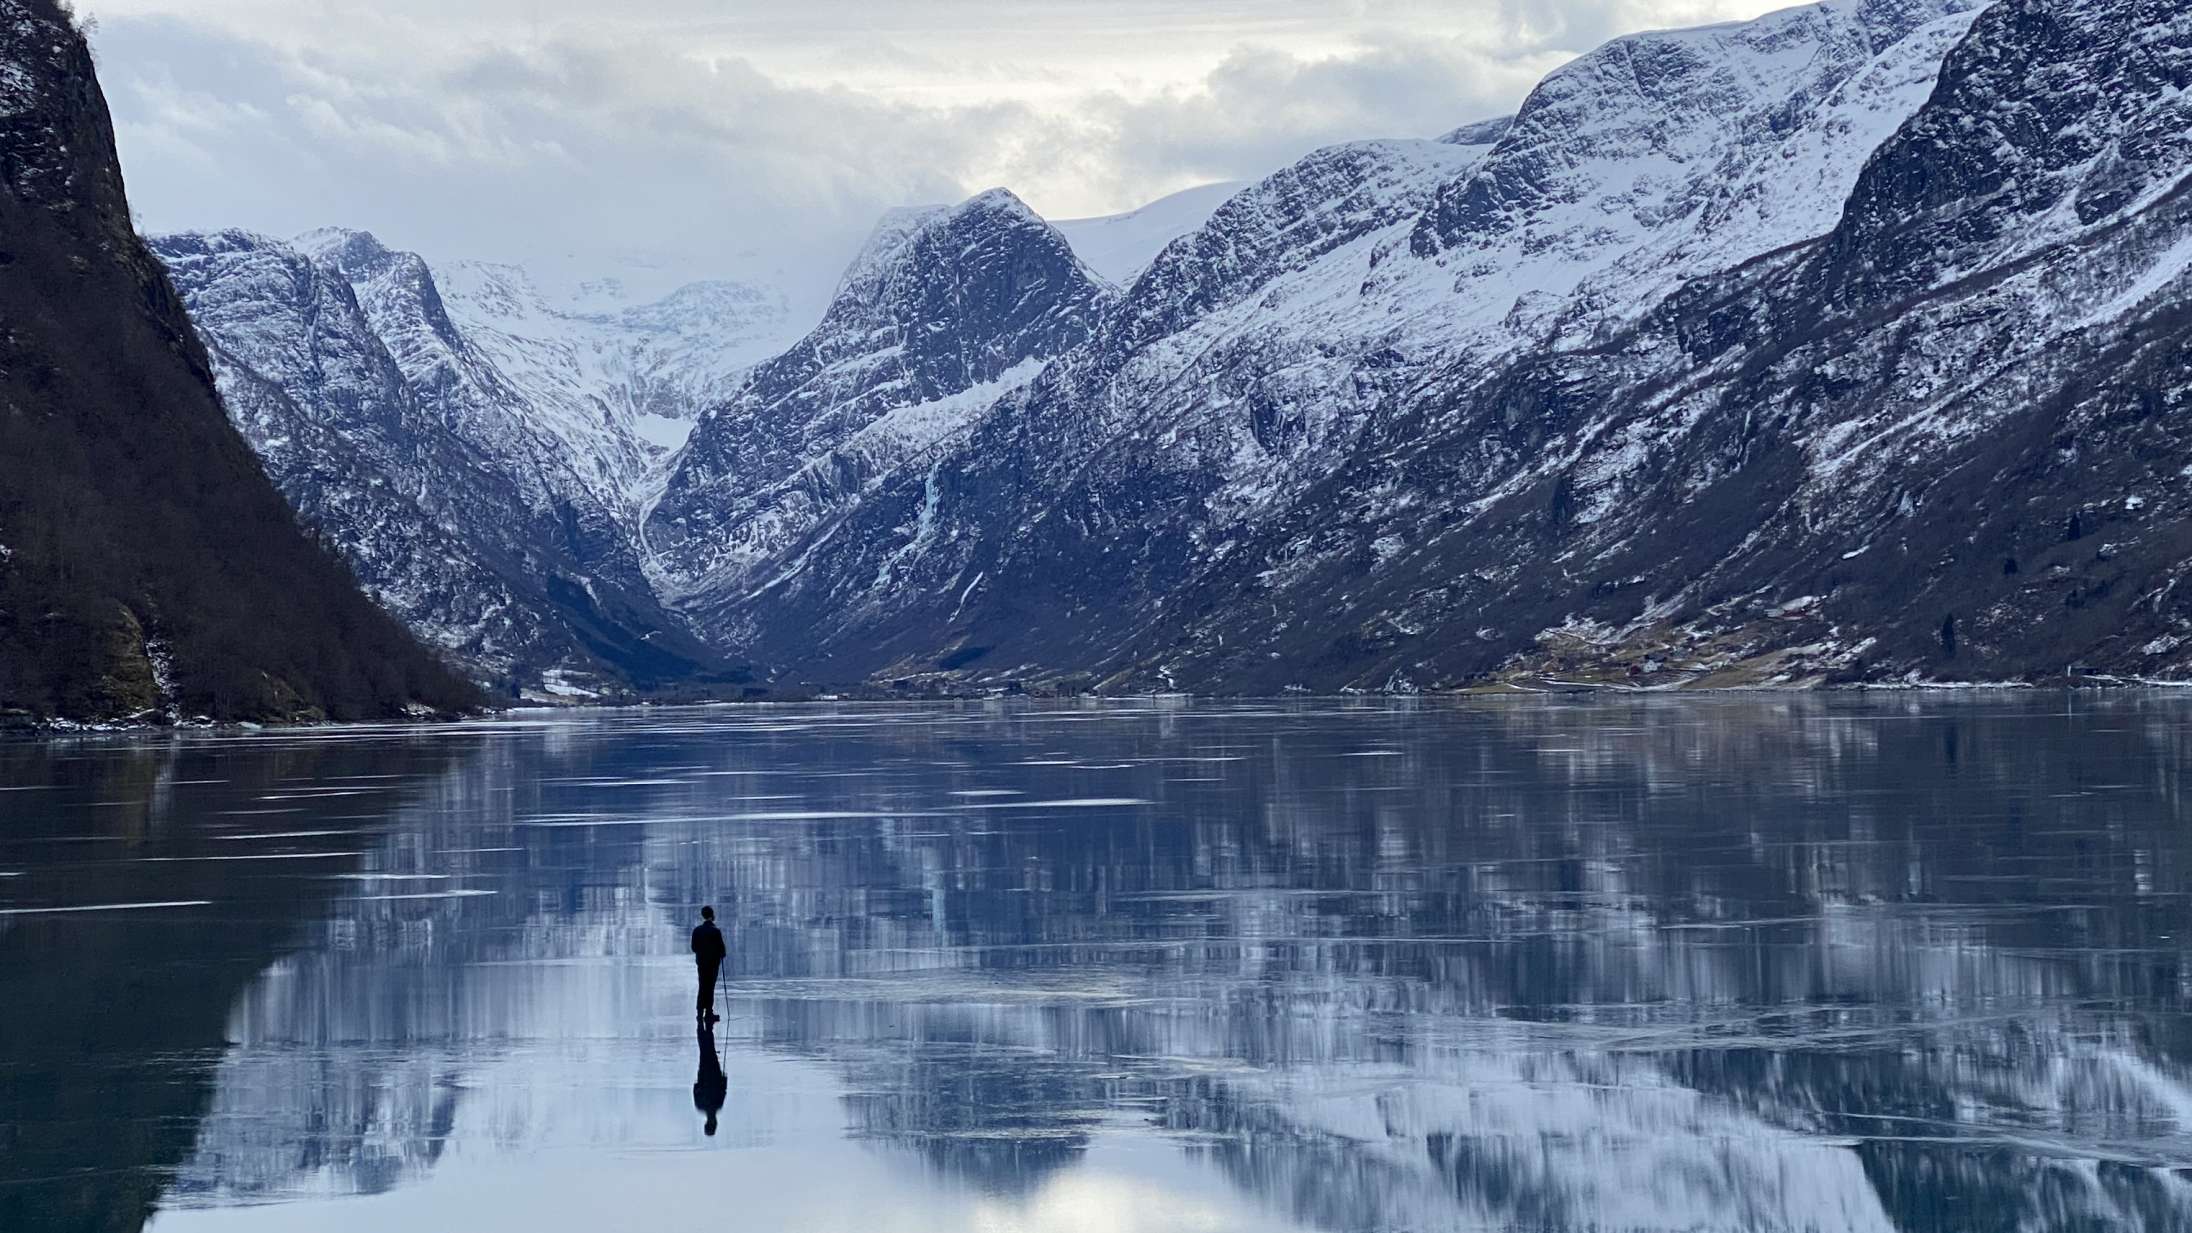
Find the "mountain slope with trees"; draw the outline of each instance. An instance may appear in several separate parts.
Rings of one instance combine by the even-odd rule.
[[[206,355],[162,269],[133,231],[107,109],[85,40],[55,0],[0,0],[0,181],[0,506],[0,709],[36,717],[111,718],[165,713],[226,719],[364,719],[473,706],[477,693],[362,595],[339,558],[306,535],[222,410]]]

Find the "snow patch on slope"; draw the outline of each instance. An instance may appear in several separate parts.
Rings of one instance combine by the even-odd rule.
[[[1052,224],[1064,236],[1085,265],[1115,287],[1128,287],[1170,242],[1202,227],[1217,209],[1247,185],[1236,181],[1197,186],[1165,197],[1130,212],[1117,215],[1066,220]]]
[[[658,456],[681,445],[702,410],[731,394],[749,366],[779,351],[796,332],[782,294],[730,282],[692,283],[655,302],[608,309],[599,308],[607,288],[581,287],[573,300],[557,303],[537,289],[525,270],[512,266],[460,260],[441,269],[444,302],[461,331],[534,406],[559,423],[559,435],[581,449],[590,437],[612,436],[638,444],[641,456]],[[644,469],[618,468],[620,503],[628,507],[634,490],[645,482]]]

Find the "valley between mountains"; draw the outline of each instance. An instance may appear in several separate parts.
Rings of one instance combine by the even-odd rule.
[[[1418,692],[1555,681],[1657,687],[2192,677],[2192,598],[2177,587],[2192,559],[2192,310],[2192,12],[2162,0],[1827,0],[1742,23],[1623,37],[1547,76],[1516,113],[1428,138],[1371,140],[1320,150],[1256,183],[1199,189],[1122,218],[1051,224],[1005,189],[885,217],[815,323],[772,288],[704,281],[652,301],[609,286],[544,290],[522,269],[401,253],[365,232],[171,234],[151,241],[203,341],[226,410],[289,503],[387,611],[499,694],[552,700],[830,688]]]

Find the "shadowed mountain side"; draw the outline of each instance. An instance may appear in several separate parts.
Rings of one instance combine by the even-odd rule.
[[[711,525],[741,486],[736,466],[797,435],[719,414],[695,436],[722,457],[716,489],[672,490],[650,524],[692,581],[676,598],[705,634],[795,679],[934,687],[1221,693],[1448,690],[1544,680],[1678,687],[2058,678],[2090,669],[2139,678],[2192,678],[2192,607],[2173,581],[2192,554],[2184,486],[2192,219],[2192,15],[2156,0],[1826,0],[1743,22],[1622,37],[1547,76],[1513,120],[1433,142],[1367,142],[1320,151],[1234,196],[1106,302],[1092,332],[889,467],[828,468],[828,502],[802,487],[794,535]]]

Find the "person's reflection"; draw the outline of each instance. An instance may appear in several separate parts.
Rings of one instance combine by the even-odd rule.
[[[705,1116],[704,1133],[710,1136],[716,1135],[718,1124],[717,1115],[725,1103],[727,1092],[727,1078],[719,1062],[712,1027],[704,1022],[698,1027],[699,1068],[693,1088],[694,1106]]]

